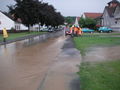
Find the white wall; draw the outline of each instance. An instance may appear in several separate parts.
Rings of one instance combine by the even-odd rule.
[[[20,29],[23,30],[28,30],[28,27],[27,27],[22,24],[20,24]]]
[[[102,26],[105,26],[110,27],[110,26],[115,24],[115,18],[114,17],[110,17],[106,9],[104,11],[103,17],[101,18],[103,18],[102,22]]]
[[[5,29],[10,30],[12,28],[17,29],[15,28],[19,26],[19,29],[16,30],[28,30],[28,28],[22,24],[14,22],[14,21],[2,13],[0,11],[0,22],[1,22],[0,26],[0,30],[4,29],[2,28],[7,28]]]
[[[28,30],[28,27],[27,27],[20,23],[14,22],[15,28],[17,31],[20,30]]]
[[[3,30],[1,29],[6,28],[8,30],[9,30],[13,27],[14,29],[14,21],[7,17],[7,16],[0,12],[0,22],[1,22],[0,26],[0,30]]]

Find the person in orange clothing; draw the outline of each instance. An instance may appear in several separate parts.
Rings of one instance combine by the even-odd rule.
[[[77,34],[81,36],[83,33],[82,29],[79,27],[77,28],[79,28],[77,33],[79,33]]]
[[[70,30],[71,36],[79,36],[80,35],[81,37],[82,33],[82,29],[78,26],[75,26],[75,25],[71,27]]]
[[[82,29],[78,26],[77,26],[74,28],[75,32],[76,37],[77,36],[81,36],[83,32],[82,33]]]

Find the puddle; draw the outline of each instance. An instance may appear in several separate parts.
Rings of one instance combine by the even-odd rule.
[[[116,60],[120,59],[120,46],[113,46],[111,47],[99,47],[91,48],[86,54],[83,58],[83,61],[101,61],[112,60]]]

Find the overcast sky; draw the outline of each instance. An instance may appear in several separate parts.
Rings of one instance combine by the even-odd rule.
[[[84,12],[103,12],[104,8],[107,4],[107,3],[111,1],[112,0],[43,0],[44,2],[48,2],[48,3],[53,5],[57,10],[58,11],[62,13],[62,15],[67,16],[79,16]],[[0,0],[0,10],[4,11],[8,10],[7,9],[6,5],[9,5],[14,4],[14,0]]]

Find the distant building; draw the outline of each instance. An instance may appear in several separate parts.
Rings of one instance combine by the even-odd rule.
[[[96,19],[101,17],[102,15],[102,13],[94,13],[86,12],[81,16],[84,18],[89,18]]]
[[[96,13],[86,12],[80,17],[85,18],[89,18],[93,19],[97,21],[97,25],[101,25],[101,17],[103,13]]]
[[[6,28],[8,30],[14,29],[17,30],[27,30],[28,28],[19,22],[21,20],[15,21],[8,15],[7,15],[0,11],[0,30],[3,30],[1,29]]]
[[[79,26],[79,23],[80,17],[76,17],[74,24],[75,26]]]
[[[113,30],[117,31],[120,31],[120,2],[116,0],[113,0],[108,3],[108,6],[105,7],[101,20],[102,27],[103,26],[111,27]]]

